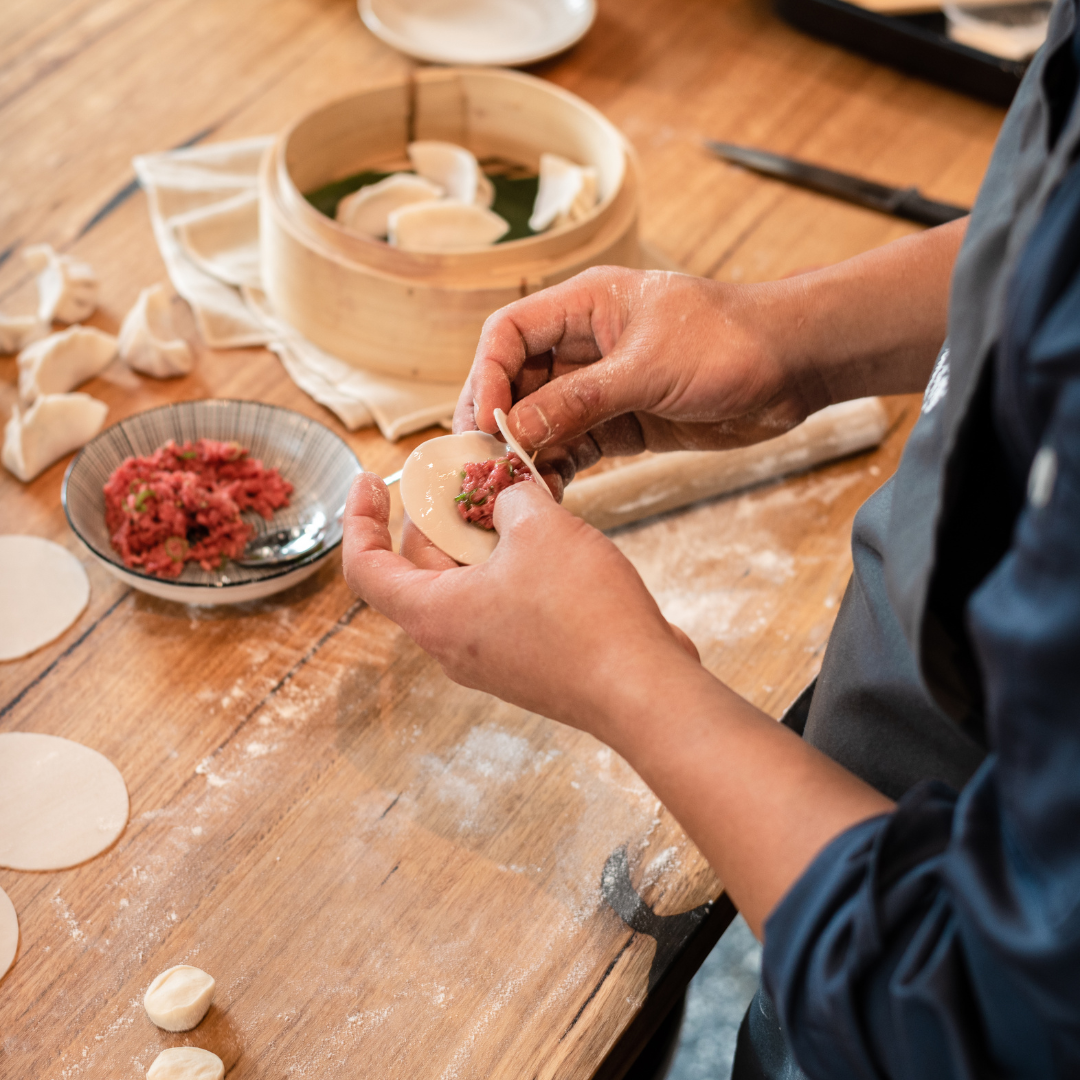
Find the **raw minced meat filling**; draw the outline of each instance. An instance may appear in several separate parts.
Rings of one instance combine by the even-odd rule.
[[[516,483],[533,480],[532,474],[519,456],[511,452],[504,458],[468,464],[463,467],[461,492],[455,499],[459,513],[465,521],[489,530],[494,530],[493,515],[495,502],[499,493]]]
[[[226,559],[239,556],[255,530],[240,517],[242,511],[253,510],[269,520],[275,510],[288,505],[293,486],[273,468],[267,468],[238,443],[203,439],[178,445],[172,440],[149,456],[127,458],[112,474],[104,487],[107,526],[112,544],[129,568],[138,568],[160,577],[177,578],[187,562],[196,561],[206,570],[218,569]]]

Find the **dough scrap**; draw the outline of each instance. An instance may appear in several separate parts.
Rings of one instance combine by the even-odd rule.
[[[20,398],[24,404],[29,405],[42,395],[68,392],[103,371],[117,354],[117,338],[92,327],[73,326],[66,330],[50,335],[24,348],[18,356],[18,379]]]
[[[177,965],[162,972],[152,981],[144,996],[144,1008],[151,1021],[161,1029],[172,1032],[190,1031],[204,1018],[213,1000],[216,983],[210,975],[198,968],[187,965]]]
[[[89,317],[97,307],[99,284],[97,275],[89,265],[71,256],[57,254],[49,244],[38,244],[24,249],[23,256],[30,268],[36,272],[39,297],[38,319],[49,325],[54,319],[64,323],[77,323]]]
[[[16,870],[60,870],[79,864],[109,848],[124,830],[129,812],[128,796],[122,775],[104,755],[79,743],[58,736],[23,732],[0,733],[0,866]]]
[[[17,915],[10,899],[4,891],[0,888],[0,981],[10,968],[15,958],[19,936],[19,929]]]
[[[34,404],[23,413],[16,405],[6,426],[0,461],[11,473],[24,482],[29,482],[51,465],[70,452],[83,446],[101,430],[108,410],[107,405],[85,393],[49,394],[38,397]]]
[[[171,1047],[161,1052],[151,1065],[146,1074],[146,1080],[223,1080],[224,1074],[223,1062],[218,1056],[209,1051],[193,1046]]]
[[[194,358],[189,343],[178,336],[173,323],[170,300],[163,285],[157,284],[143,290],[121,325],[118,344],[121,359],[135,370],[156,378],[169,378],[189,374],[194,366]]]
[[[0,610],[6,614],[0,620],[0,661],[11,660],[27,655],[61,635],[77,620],[87,603],[90,591],[88,578],[81,562],[61,545],[40,537],[20,535],[0,535]]]

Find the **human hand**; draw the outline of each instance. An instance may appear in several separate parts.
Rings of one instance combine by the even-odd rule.
[[[722,449],[775,437],[824,404],[823,388],[787,368],[782,351],[771,343],[766,309],[780,286],[735,287],[685,275],[601,267],[506,306],[487,320],[455,415],[454,430],[496,430],[492,411],[499,406],[509,412],[511,428],[528,450],[539,450],[538,464],[568,482],[576,470],[594,463],[601,454],[627,455],[645,450]]]
[[[456,681],[608,739],[622,696],[644,686],[658,665],[668,671],[699,659],[688,637],[666,621],[632,565],[605,536],[554,503],[529,482],[512,486],[500,495],[494,510],[499,543],[486,563],[461,567],[429,543],[411,523],[407,523],[400,555],[393,553],[388,526],[389,495],[383,482],[370,474],[360,474],[349,493],[344,522],[343,566],[350,589],[399,625]]]

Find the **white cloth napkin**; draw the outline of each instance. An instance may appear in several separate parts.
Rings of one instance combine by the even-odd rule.
[[[265,346],[277,354],[293,381],[319,403],[332,410],[351,431],[375,422],[386,439],[394,440],[435,423],[448,424],[458,396],[459,386],[399,379],[361,370],[321,350],[277,318],[263,289],[260,275],[257,174],[262,157],[274,139],[261,137],[139,156],[132,163],[147,195],[155,237],[175,289],[191,305],[199,331],[208,346],[219,348]]]

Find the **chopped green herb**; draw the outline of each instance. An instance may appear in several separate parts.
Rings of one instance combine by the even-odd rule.
[[[145,511],[147,499],[154,494],[149,487],[144,487],[137,495],[134,504],[134,512],[141,513]]]
[[[197,457],[197,452],[194,450],[187,451],[181,452],[178,456],[183,459],[193,459]]]

